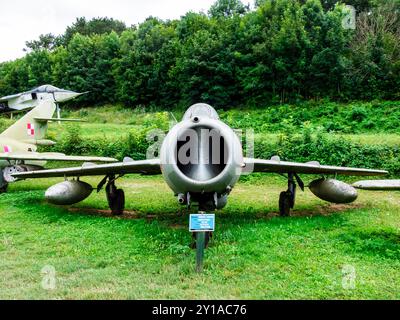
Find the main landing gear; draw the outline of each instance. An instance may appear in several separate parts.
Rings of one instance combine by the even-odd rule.
[[[0,194],[3,193],[7,192],[8,184],[17,181],[17,179],[12,176],[15,173],[19,173],[37,170],[43,169],[42,167],[33,165],[27,165],[22,162],[21,163],[16,163],[16,164],[5,167],[1,170],[0,171]]]
[[[304,190],[304,184],[300,177],[296,174],[292,173],[289,173],[287,178],[288,182],[288,187],[287,191],[285,191],[281,192],[279,199],[279,211],[281,216],[289,216],[290,214],[290,210],[294,208],[295,203],[296,191],[296,181],[303,192]]]
[[[0,178],[0,194],[8,192],[7,191],[8,187],[8,183],[3,181]]]
[[[17,173],[40,169],[40,167],[34,166],[29,166],[22,164],[18,164],[14,165],[10,165],[0,170],[0,195],[1,193],[5,193],[7,192],[8,184],[16,181],[17,179],[12,176],[12,174]]]
[[[125,195],[123,190],[122,189],[118,189],[115,184],[116,179],[114,175],[109,175],[111,176],[106,176],[100,183],[97,189],[99,193],[104,184],[106,184],[106,195],[109,207],[110,208],[113,215],[122,215],[124,211],[125,203]]]

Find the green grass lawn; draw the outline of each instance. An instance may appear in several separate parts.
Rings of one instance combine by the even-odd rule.
[[[277,217],[278,194],[285,188],[285,181],[278,177],[265,177],[239,183],[231,194],[227,208],[217,213],[216,233],[206,254],[204,274],[194,273],[195,252],[189,248],[192,236],[188,233],[188,213],[179,206],[161,177],[146,177],[128,176],[118,181],[118,186],[123,187],[127,197],[127,212],[123,217],[115,218],[108,215],[104,191],[71,208],[56,207],[43,202],[44,190],[61,179],[26,181],[12,184],[8,194],[0,195],[0,299],[104,299],[138,299],[250,299],[400,299],[400,192],[361,192],[358,201],[351,205],[330,205],[316,198],[308,191],[299,194],[296,209],[290,218]],[[56,271],[56,290],[44,290],[41,285],[43,277],[41,271],[44,266],[53,266]],[[343,289],[343,266],[356,268],[355,289]],[[93,177],[84,180],[96,185],[100,179]]]

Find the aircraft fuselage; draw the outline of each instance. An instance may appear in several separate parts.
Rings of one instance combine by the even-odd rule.
[[[161,168],[165,181],[178,197],[179,201],[183,204],[193,200],[200,203],[208,203],[217,207],[223,207],[226,203],[226,198],[238,180],[242,172],[243,158],[242,147],[239,138],[231,128],[220,120],[215,110],[206,104],[197,104],[188,109],[182,121],[173,127],[164,140],[160,152]],[[200,197],[202,201],[198,201]]]

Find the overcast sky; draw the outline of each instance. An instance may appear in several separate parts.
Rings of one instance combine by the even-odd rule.
[[[124,21],[128,26],[141,22],[150,15],[164,19],[169,19],[178,18],[182,15],[191,10],[197,12],[202,11],[206,12],[215,0],[102,0],[0,0],[0,62],[11,60],[24,55],[22,50],[25,46],[25,41],[37,39],[40,34],[52,33],[57,35],[63,33],[66,27],[74,22],[76,17],[85,17],[89,19],[96,17],[110,17]]]

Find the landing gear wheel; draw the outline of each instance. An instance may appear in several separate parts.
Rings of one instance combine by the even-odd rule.
[[[280,215],[283,216],[289,216],[290,214],[290,209],[293,209],[295,204],[296,192],[296,180],[299,184],[301,189],[304,191],[304,184],[301,180],[299,176],[293,173],[289,173],[288,176],[288,187],[287,191],[281,192],[279,199],[279,207]]]
[[[8,184],[3,184],[5,185],[1,185],[0,188],[0,195],[2,193],[6,193],[8,188]]]
[[[212,232],[205,232],[205,234],[204,247],[207,248],[210,240],[211,240],[212,236],[213,236]],[[193,249],[195,249],[197,248],[196,241],[196,234],[198,234],[194,232],[193,231],[192,236],[194,240],[194,242],[189,246]]]
[[[17,173],[27,172],[27,168],[23,166],[15,165],[14,166],[10,166],[3,169],[2,172],[3,177],[2,178],[4,181],[8,183],[15,182],[17,179],[12,176],[12,174]]]
[[[8,182],[5,180],[4,175],[4,170],[0,170],[0,194],[2,193],[6,193],[7,191],[8,186]]]
[[[283,216],[289,216],[290,214],[290,210],[292,207],[293,202],[292,200],[292,196],[290,192],[285,191],[280,193],[279,202],[279,207],[280,215]]]
[[[124,211],[125,202],[125,198],[124,191],[121,189],[117,189],[114,183],[109,183],[106,187],[106,191],[107,199],[109,206],[113,215],[122,215]]]

